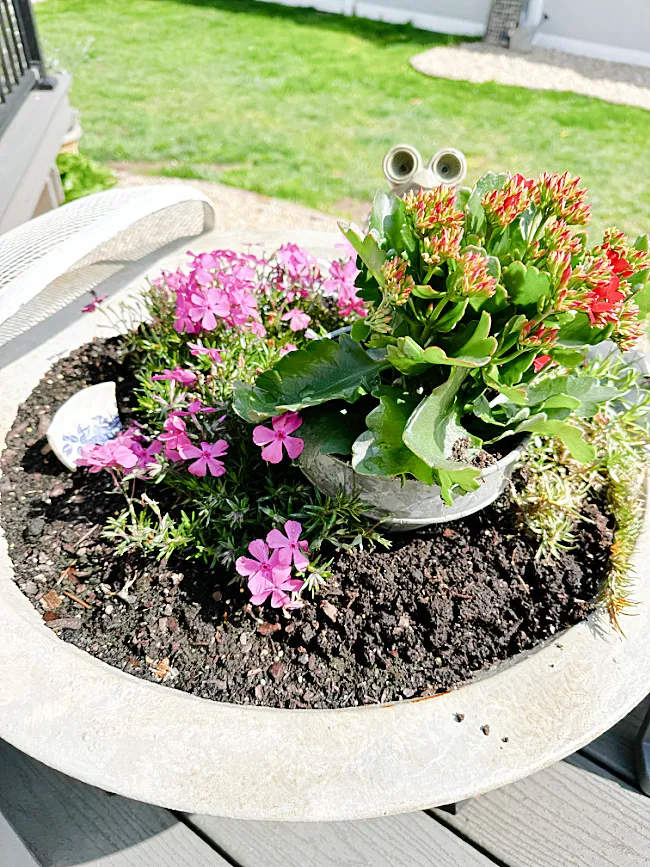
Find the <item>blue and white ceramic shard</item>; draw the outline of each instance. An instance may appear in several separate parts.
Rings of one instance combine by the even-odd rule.
[[[87,444],[102,444],[115,437],[121,429],[116,399],[116,383],[110,380],[81,390],[68,399],[56,412],[47,432],[47,438],[51,448],[58,458],[69,470],[77,469],[77,460],[81,455],[81,448]]]

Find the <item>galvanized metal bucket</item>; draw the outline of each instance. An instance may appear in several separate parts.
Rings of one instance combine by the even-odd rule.
[[[399,478],[387,478],[360,474],[354,471],[350,463],[329,455],[306,453],[298,461],[301,470],[313,485],[328,496],[334,496],[340,490],[351,496],[357,496],[366,508],[367,515],[393,531],[409,531],[433,524],[461,519],[489,505],[503,493],[526,444],[522,442],[512,451],[495,463],[481,471],[480,479],[481,485],[477,490],[456,498],[451,506],[445,504],[440,495],[440,489],[437,485],[430,486],[414,480],[407,480],[403,485]]]

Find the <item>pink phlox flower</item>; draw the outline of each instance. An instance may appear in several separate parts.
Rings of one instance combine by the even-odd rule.
[[[193,269],[197,270],[202,268],[209,269],[216,267],[218,263],[218,251],[195,254],[188,250],[186,254],[192,258],[192,265]]]
[[[191,446],[191,442],[186,432],[186,424],[178,413],[171,413],[164,423],[164,432],[158,435],[158,439],[165,445],[165,457],[175,462],[177,462],[183,459],[181,452],[186,448]]]
[[[270,548],[289,551],[296,569],[300,572],[304,571],[309,564],[309,559],[305,556],[305,552],[308,552],[308,541],[299,539],[302,532],[302,525],[298,522],[293,520],[289,520],[284,524],[285,536],[280,530],[276,529],[271,530],[267,535],[266,540]]]
[[[279,353],[281,357],[293,351],[297,350],[297,346],[292,343],[288,343],[280,349]]]
[[[205,330],[213,331],[217,324],[217,317],[224,319],[230,314],[230,303],[227,293],[215,287],[211,287],[203,291],[193,291],[190,298],[189,317],[193,322],[199,322]]]
[[[154,440],[147,446],[138,439],[134,439],[130,448],[136,456],[138,461],[136,466],[140,469],[147,469],[151,464],[155,464],[155,456],[161,452],[164,444],[158,439]]]
[[[285,549],[278,549],[270,553],[267,544],[261,539],[256,539],[250,543],[248,547],[251,557],[242,556],[235,562],[236,569],[239,574],[248,577],[248,588],[251,593],[251,603],[261,605],[270,595],[272,607],[285,607],[291,602],[288,592],[300,590],[304,582],[298,579],[291,579],[291,566],[290,553]]]
[[[367,313],[362,299],[358,297],[355,281],[359,272],[354,259],[350,259],[346,262],[335,261],[330,264],[329,277],[323,284],[323,290],[328,294],[337,295],[337,305],[341,314],[347,316],[355,314],[361,317],[365,317]]]
[[[157,381],[166,380],[173,381],[183,386],[190,387],[196,384],[197,380],[197,375],[192,371],[177,367],[172,370],[166,369],[165,368],[163,373],[152,376],[152,381]]]
[[[338,309],[342,316],[350,316],[355,315],[361,318],[367,317],[367,310],[364,301],[360,298],[355,290],[349,290],[340,291],[337,301]]]
[[[88,466],[91,473],[96,473],[102,470],[117,469],[131,470],[138,464],[138,458],[132,448],[132,441],[128,436],[121,435],[101,445],[89,444],[82,446],[81,457],[77,459],[77,466]]]
[[[257,320],[259,317],[256,299],[251,293],[241,288],[235,288],[230,293],[230,302],[231,306],[230,313],[233,321],[235,325],[245,325],[249,319]]]
[[[217,409],[203,405],[201,399],[194,399],[187,404],[187,408],[183,410],[178,409],[173,412],[180,417],[193,416],[201,412],[212,413],[217,412]],[[221,421],[227,416],[223,415],[218,421]]]
[[[199,333],[202,329],[200,322],[193,321],[190,317],[190,302],[186,295],[182,294],[177,294],[175,313],[175,319],[173,325],[174,329],[179,333],[195,334]]]
[[[318,268],[318,261],[314,258],[303,248],[291,243],[286,243],[279,248],[275,253],[275,257],[280,264],[283,265],[289,276],[294,279],[303,276],[313,268]]]
[[[104,295],[97,297],[93,298],[91,302],[82,308],[82,312],[85,313],[93,312],[97,307],[98,305],[102,303],[107,299],[108,295],[104,293]]]
[[[250,326],[252,333],[260,337],[263,337],[267,334],[266,329],[262,323],[256,320],[252,322]]]
[[[290,330],[295,332],[306,329],[311,319],[309,316],[298,308],[293,308],[281,316],[282,321],[288,321]]]
[[[180,451],[183,459],[196,459],[187,468],[190,473],[196,476],[204,477],[209,469],[211,476],[218,477],[222,475],[226,472],[224,463],[216,458],[225,454],[228,449],[228,444],[225,440],[221,439],[213,444],[205,442],[201,442],[199,447],[192,444],[188,446],[183,446]]]
[[[196,343],[189,342],[188,345],[190,349],[190,354],[193,356],[207,355],[213,363],[222,363],[222,357],[220,351],[215,348],[204,347]]]
[[[285,448],[290,458],[295,459],[303,452],[304,442],[301,438],[289,436],[302,425],[302,420],[297,412],[287,412],[272,419],[272,430],[260,424],[253,429],[253,442],[259,446],[263,446],[261,454],[262,459],[273,464],[279,463],[283,457],[283,448]]]

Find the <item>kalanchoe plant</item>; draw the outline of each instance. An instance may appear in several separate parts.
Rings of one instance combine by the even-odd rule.
[[[583,228],[591,217],[585,191],[567,175],[544,174],[535,181],[512,175],[487,173],[472,190],[441,187],[409,193],[403,198],[377,196],[365,235],[353,226],[342,226],[343,233],[357,253],[359,295],[366,303],[365,316],[353,323],[350,335],[313,340],[278,360],[253,383],[239,383],[235,390],[235,410],[251,423],[300,411],[305,448],[348,457],[358,474],[409,477],[440,486],[444,500],[478,487],[479,465],[487,460],[484,450],[506,438],[535,433],[560,439],[577,461],[588,462],[594,459],[594,447],[585,441],[576,420],[593,417],[601,406],[619,395],[615,387],[583,368],[588,348],[610,339],[625,351],[641,334],[641,321],[650,309],[648,238],[643,236],[632,243],[614,229],[607,231],[601,244],[590,248]]]

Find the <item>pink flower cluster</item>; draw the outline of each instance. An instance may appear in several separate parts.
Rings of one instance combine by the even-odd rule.
[[[213,408],[202,406],[199,400],[190,402],[186,411],[177,410],[169,414],[164,423],[164,430],[158,437],[159,442],[165,446],[165,457],[174,463],[178,463],[189,460],[193,461],[187,468],[189,473],[204,478],[208,472],[214,477],[219,477],[226,472],[225,465],[220,459],[228,450],[228,443],[222,438],[211,444],[203,440],[197,445],[190,439],[186,422],[182,416],[190,416],[196,422],[196,414],[200,412],[216,412]]]
[[[272,429],[261,425],[256,426],[253,431],[253,442],[257,445],[262,447],[261,458],[269,463],[276,464],[281,462],[283,458],[283,448],[291,459],[295,459],[303,452],[304,442],[301,438],[291,436],[302,424],[302,420],[297,412],[287,412],[281,415],[272,418]]]
[[[251,593],[251,602],[256,605],[262,605],[270,596],[272,608],[288,608],[298,607],[299,603],[292,600],[288,593],[299,592],[305,584],[301,578],[292,578],[292,565],[299,573],[305,571],[309,564],[307,540],[300,540],[302,526],[298,521],[288,520],[284,525],[284,534],[278,529],[271,530],[267,535],[266,540],[258,539],[251,542],[248,547],[251,557],[241,556],[236,562],[236,569],[239,574],[248,578],[248,588]]]
[[[175,316],[174,327],[179,333],[196,334],[213,331],[219,321],[231,328],[236,327],[247,329],[261,337],[267,333],[262,323],[255,294],[258,278],[257,268],[265,263],[251,255],[239,255],[231,251],[217,250],[210,253],[204,253],[194,256],[187,274],[180,269],[173,273],[166,273],[155,285],[164,285],[175,293]]]
[[[121,472],[125,471],[130,472],[136,469],[148,471],[155,462],[155,456],[161,452],[162,444],[156,440],[148,444],[144,438],[138,433],[137,428],[133,427],[101,445],[93,444],[85,444],[81,450],[81,456],[77,461],[77,466],[85,466],[89,468],[89,472],[94,473],[104,470]]]
[[[337,296],[337,306],[340,314],[345,317],[356,316],[363,318],[368,314],[363,300],[358,296],[355,281],[360,271],[356,266],[356,253],[350,244],[345,244],[345,255],[340,259],[332,262],[329,269],[329,277],[323,282],[323,289],[326,293]]]

